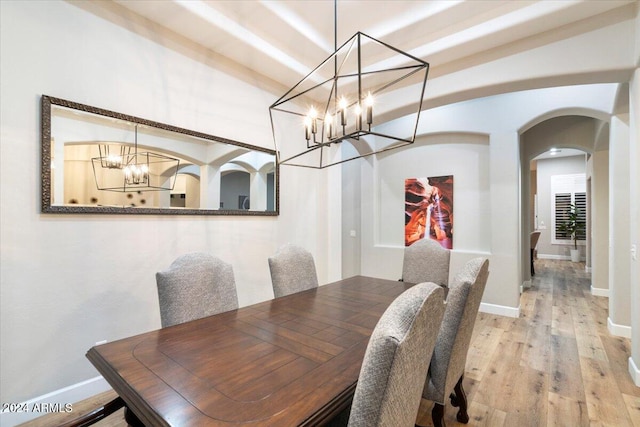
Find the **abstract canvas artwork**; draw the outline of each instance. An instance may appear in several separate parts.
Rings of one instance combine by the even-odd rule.
[[[453,226],[454,222],[453,205],[453,175],[445,176],[421,178],[405,178],[405,246],[409,246],[418,240],[425,238],[436,240],[445,248],[453,250]]]

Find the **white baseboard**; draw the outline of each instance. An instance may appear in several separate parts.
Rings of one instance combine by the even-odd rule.
[[[631,339],[631,335],[632,329],[630,326],[620,325],[613,323],[609,317],[607,321],[608,327],[609,332],[613,335]]]
[[[635,363],[632,357],[629,357],[629,372],[632,378],[632,379],[636,386],[640,387],[640,369]]]
[[[520,309],[518,306],[517,308],[484,303],[480,303],[479,311],[486,313],[499,315],[509,317],[518,318],[520,313]]]
[[[73,412],[73,404],[111,389],[110,385],[106,381],[102,376],[99,376],[34,398],[17,404],[18,412],[4,411],[0,412],[0,426],[7,427],[11,427],[34,419],[52,412]]]
[[[592,286],[591,287],[591,293],[593,296],[604,297],[608,298],[609,296],[609,289],[601,288],[596,288]]]
[[[570,255],[566,255],[548,254],[539,254],[538,253],[537,258],[542,259],[563,260],[570,261],[571,259]],[[582,262],[586,262],[586,257],[581,257],[580,261]]]
[[[536,258],[543,259],[562,260],[571,260],[570,256],[551,254],[544,254],[538,253]]]

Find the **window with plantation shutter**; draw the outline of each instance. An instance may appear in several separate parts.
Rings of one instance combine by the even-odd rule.
[[[574,204],[579,211],[580,215],[580,221],[586,225],[586,210],[587,206],[586,199],[586,192],[575,192],[574,195]],[[578,241],[586,241],[586,227],[578,233]]]
[[[572,200],[572,193],[555,193],[555,228],[555,238],[558,240],[569,240],[570,238],[565,231],[561,230],[560,225],[567,220],[569,208]]]
[[[551,178],[551,195],[552,199],[551,203],[552,211],[552,229],[554,230],[551,243],[556,244],[572,244],[571,236],[561,229],[561,225],[567,218],[571,204],[575,205],[579,212],[582,221],[586,224],[586,179],[585,174],[571,174],[569,175],[553,175]],[[578,241],[586,241],[586,229],[578,234]]]

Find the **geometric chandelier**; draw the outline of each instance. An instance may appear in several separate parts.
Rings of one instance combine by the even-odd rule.
[[[415,139],[429,68],[428,63],[358,31],[330,56],[269,107],[273,137],[279,164],[320,169],[344,162],[412,144]],[[404,111],[402,125],[386,130],[379,116],[392,104],[394,97],[401,97]],[[339,143],[348,142],[352,147],[348,150],[339,150]]]
[[[151,152],[138,152],[138,126],[136,123],[134,146],[101,144],[99,148],[100,157],[91,158],[96,186],[100,190],[120,192],[139,191],[168,191],[173,190],[175,183],[179,165],[179,160],[165,155]]]

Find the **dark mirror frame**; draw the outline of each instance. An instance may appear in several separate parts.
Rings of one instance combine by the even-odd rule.
[[[179,215],[225,215],[248,216],[279,216],[279,165],[276,159],[276,151],[228,139],[136,117],[45,95],[41,96],[41,213],[73,214],[124,214]],[[51,205],[51,119],[52,104],[59,106],[139,124],[215,142],[233,145],[273,155],[275,164],[275,182],[274,211],[265,211],[210,209],[125,207],[55,205]]]

